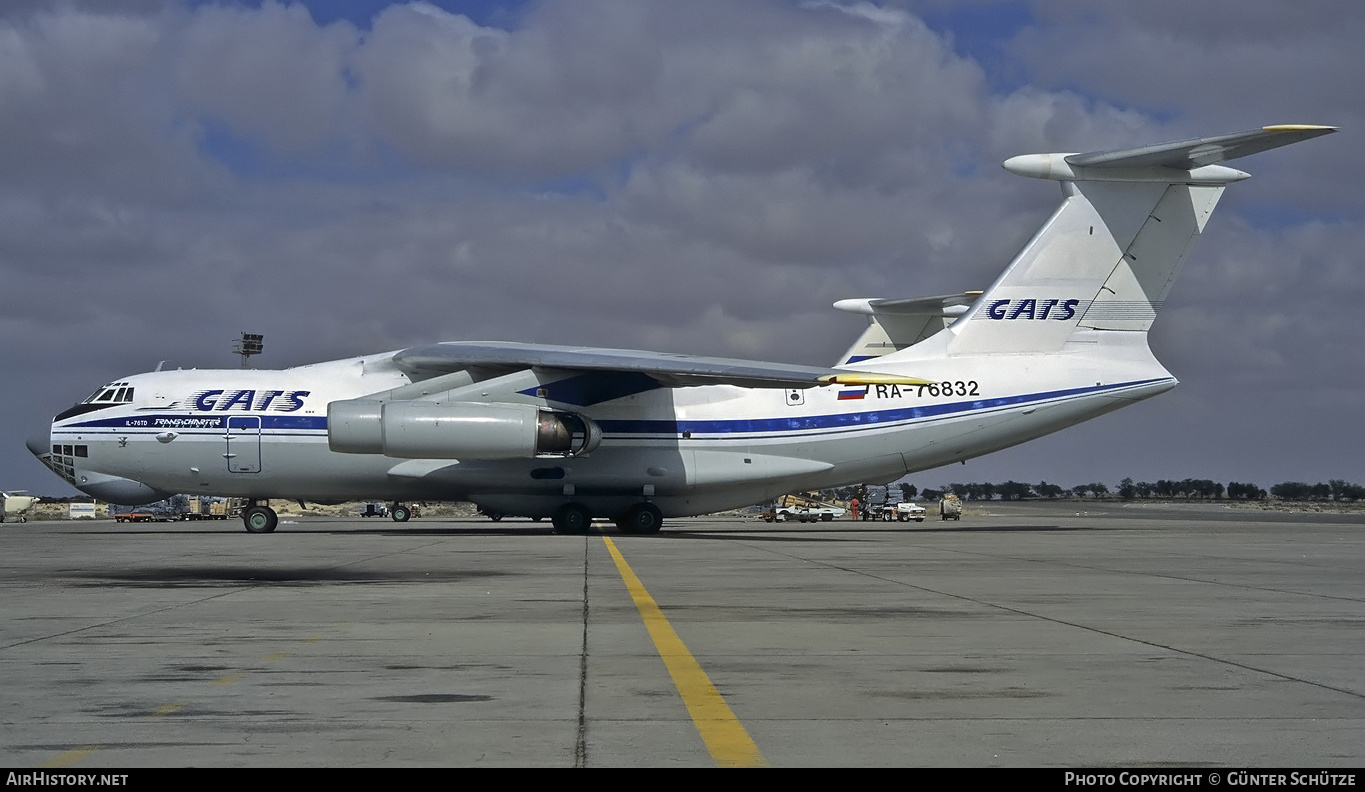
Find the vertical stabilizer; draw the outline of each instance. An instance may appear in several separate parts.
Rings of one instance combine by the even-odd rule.
[[[1336,131],[1332,127],[1293,126],[1267,127],[1237,134],[1097,153],[1024,155],[1007,160],[1003,167],[1019,175],[1061,181],[1064,199],[1060,206],[970,310],[950,326],[949,354],[1053,352],[1060,350],[1077,329],[1144,333],[1151,327],[1194,240],[1199,236],[1227,184],[1247,178],[1248,174],[1215,163]]]

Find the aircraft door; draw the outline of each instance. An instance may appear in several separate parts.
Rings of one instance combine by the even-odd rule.
[[[227,461],[228,470],[233,473],[256,473],[261,471],[261,452],[260,448],[261,420],[260,416],[233,416],[228,418],[228,424],[226,437],[227,445],[224,455]]]

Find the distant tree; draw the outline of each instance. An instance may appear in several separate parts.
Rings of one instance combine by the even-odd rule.
[[[996,490],[1000,495],[1002,499],[1009,500],[1018,500],[1033,497],[1033,491],[1031,485],[1010,480],[996,486]]]
[[[1282,482],[1271,487],[1270,494],[1282,500],[1307,500],[1310,496],[1312,492],[1312,486],[1303,482]]]
[[[1051,500],[1061,497],[1065,491],[1061,486],[1044,482],[1043,481],[1033,487],[1038,496]]]
[[[1226,490],[1228,498],[1233,499],[1256,500],[1264,499],[1267,495],[1266,491],[1251,483],[1230,482],[1227,486]]]
[[[914,499],[918,493],[917,487],[913,485],[907,484],[903,486],[903,491],[907,499],[910,500]]]
[[[920,492],[922,496],[925,500],[937,501],[942,497],[942,491],[934,489],[926,488]]]
[[[1329,486],[1331,490],[1333,500],[1340,501],[1353,501],[1365,499],[1365,487],[1354,484],[1341,479],[1329,480]]]
[[[1125,477],[1119,484],[1117,493],[1121,499],[1126,501],[1131,500],[1137,495],[1137,490],[1131,478]]]

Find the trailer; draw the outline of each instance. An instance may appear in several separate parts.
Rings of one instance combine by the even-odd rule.
[[[186,511],[180,515],[180,519],[186,521],[213,520],[226,520],[231,515],[232,509],[227,501],[220,499],[195,496],[188,498]]]

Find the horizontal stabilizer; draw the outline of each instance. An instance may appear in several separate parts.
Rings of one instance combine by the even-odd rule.
[[[909,347],[943,330],[953,321],[967,312],[980,295],[979,290],[954,294],[911,298],[877,298],[845,299],[834,303],[835,309],[869,316],[869,326],[839,360],[840,364],[846,365],[877,358]],[[869,384],[918,384],[922,383],[889,383],[866,383]]]
[[[1305,125],[1277,125],[1244,132],[1158,144],[1141,147],[1065,156],[1066,162],[1074,166],[1089,167],[1142,167],[1161,166],[1184,170],[1189,170],[1238,158],[1335,132],[1336,127]]]
[[[836,309],[854,313],[870,315],[885,315],[955,317],[960,315],[980,296],[981,292],[973,291],[956,294],[911,298],[902,298],[844,299],[833,304]]]
[[[1335,132],[1335,127],[1303,125],[1280,125],[1232,134],[1090,153],[1055,153],[1020,155],[1006,160],[1002,166],[1012,173],[1033,178],[1067,181],[1139,182],[1217,186],[1246,179],[1250,174],[1217,163],[1238,158]]]

